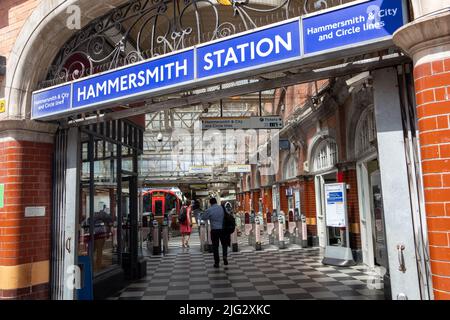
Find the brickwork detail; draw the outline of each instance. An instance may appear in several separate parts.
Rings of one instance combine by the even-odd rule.
[[[450,126],[449,122],[450,110],[450,58],[417,65],[414,72],[416,93],[418,118],[420,135],[423,176],[429,240],[431,261],[431,267],[435,299],[450,299]]]
[[[52,170],[53,144],[16,141],[0,142],[0,182],[5,185],[4,202],[4,208],[0,208],[0,266],[14,266],[50,260],[51,236],[52,190]],[[25,207],[45,207],[45,217],[25,217]],[[35,293],[31,288],[17,288],[16,293],[22,295],[31,295]],[[0,292],[0,296],[8,297],[12,295],[11,291]]]

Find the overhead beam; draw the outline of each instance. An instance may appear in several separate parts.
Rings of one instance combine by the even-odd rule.
[[[219,100],[224,98],[277,88],[295,85],[297,84],[332,78],[375,70],[406,63],[410,61],[408,57],[396,55],[386,56],[382,58],[374,58],[362,61],[351,62],[341,65],[312,71],[289,75],[285,77],[262,81],[241,86],[210,92],[159,102],[147,104],[143,106],[120,111],[112,112],[86,119],[80,119],[69,121],[67,126],[73,126],[94,124],[104,121],[108,121],[131,117],[153,112],[169,109],[185,107]]]

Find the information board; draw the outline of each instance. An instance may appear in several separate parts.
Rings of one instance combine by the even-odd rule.
[[[347,227],[347,219],[346,196],[346,187],[345,183],[338,183],[336,184],[325,184],[325,190],[326,204],[325,208],[326,220],[326,225],[329,227]]]

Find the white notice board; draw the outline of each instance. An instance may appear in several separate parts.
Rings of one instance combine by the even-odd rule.
[[[335,184],[325,184],[326,210],[326,225],[329,227],[347,227],[347,211],[346,188],[346,183],[337,183]]]

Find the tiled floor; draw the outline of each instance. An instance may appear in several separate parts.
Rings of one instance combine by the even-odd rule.
[[[373,272],[368,272],[364,266],[343,267],[324,266],[321,262],[321,254],[319,249],[314,248],[302,249],[295,246],[282,250],[278,250],[273,246],[266,245],[263,251],[255,251],[247,245],[247,238],[240,239],[240,252],[229,254],[229,265],[214,269],[212,253],[200,253],[198,236],[194,235],[191,242],[191,248],[187,249],[180,248],[180,238],[171,239],[169,255],[163,256],[153,256],[149,255],[147,265],[148,273],[147,277],[131,284],[111,299],[125,299],[150,300],[173,299],[177,300],[244,299],[252,300],[297,299],[358,299],[363,300],[384,299],[383,289],[370,289],[373,283],[382,288],[381,278]]]

